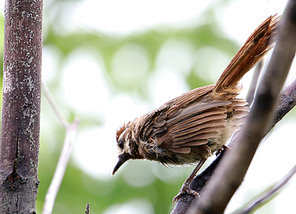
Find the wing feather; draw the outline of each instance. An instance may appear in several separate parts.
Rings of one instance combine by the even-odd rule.
[[[142,136],[146,136],[147,139],[151,139],[155,146],[181,154],[186,154],[190,152],[193,147],[205,147],[211,141],[215,141],[220,135],[226,127],[229,117],[233,118],[231,124],[234,126],[238,126],[242,124],[249,109],[244,99],[234,98],[229,101],[225,101],[221,100],[200,102],[192,103],[184,109],[172,112],[172,108],[177,108],[173,101],[164,106],[156,111],[152,112],[145,117],[149,118],[145,121],[148,123],[142,125]]]
[[[185,136],[179,137],[174,139],[175,142],[178,142],[175,144],[185,144],[192,141],[196,141],[203,140],[207,139],[214,138],[218,135],[218,132],[215,131],[215,132],[206,133],[198,134],[188,137],[190,136]]]
[[[170,150],[173,152],[177,153],[186,154],[190,153],[191,149],[192,148],[186,147],[182,147],[178,148],[171,148]]]
[[[216,124],[212,127],[207,127],[199,130],[188,132],[182,133],[182,135],[178,134],[180,135],[176,135],[174,136],[176,140],[177,141],[183,139],[183,140],[189,138],[191,138],[197,135],[201,135],[201,134],[217,132],[217,130],[219,130],[225,128],[224,124],[219,126],[216,126]]]
[[[190,106],[182,110],[176,115],[172,118],[165,118],[162,114],[162,120],[157,120],[164,126],[154,126],[152,136],[154,137],[154,141],[157,146],[162,147],[171,151],[183,154],[189,153],[191,151],[191,147],[202,146],[206,145],[209,141],[209,139],[213,139],[218,137],[219,133],[224,129],[226,125],[227,115],[227,108],[231,105],[231,101],[223,101],[215,101],[204,103],[197,103]],[[165,123],[162,123],[164,119]]]
[[[195,114],[198,114],[204,111],[215,107],[222,106],[230,105],[232,103],[229,101],[211,101],[213,102],[199,103],[192,105],[184,109],[176,116],[172,118],[167,121],[167,125],[169,126],[173,124],[177,124],[177,123],[190,117]]]
[[[186,121],[175,125],[171,127],[171,133],[176,133],[183,132],[191,128],[198,128],[198,126],[207,122],[212,121],[216,121],[218,122],[222,120],[220,119],[226,119],[227,115],[226,116],[225,112],[221,112],[220,114],[217,114],[206,117],[199,119],[194,120],[189,122]]]

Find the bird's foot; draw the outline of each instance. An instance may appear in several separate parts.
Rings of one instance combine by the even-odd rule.
[[[198,196],[199,198],[199,193],[198,192],[190,188],[190,185],[183,184],[182,188],[180,189],[178,194],[173,198],[173,203],[176,203],[182,196],[186,194],[193,195],[195,197],[197,197]]]

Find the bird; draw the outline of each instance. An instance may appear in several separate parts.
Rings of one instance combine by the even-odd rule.
[[[239,82],[244,75],[273,47],[274,42],[273,35],[276,29],[279,17],[275,15],[268,17],[249,37],[230,62],[215,84],[193,89],[165,103],[158,108],[123,125],[116,131],[116,141],[119,152],[118,161],[113,170],[113,174],[127,161],[131,159],[145,159],[159,162],[166,166],[174,165],[197,164],[191,175],[187,178],[178,194],[173,200],[178,200],[182,194],[187,193],[194,195],[199,195],[195,191],[190,188],[190,184],[203,164],[212,154],[219,153],[225,146],[225,144],[235,131],[240,128],[249,112],[249,106],[245,99],[238,97],[242,87]]]

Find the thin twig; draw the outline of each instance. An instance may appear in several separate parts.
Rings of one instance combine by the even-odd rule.
[[[49,91],[47,86],[44,82],[43,80],[42,83],[42,89],[45,96],[48,102],[52,108],[59,121],[60,121],[62,125],[66,128],[70,125],[69,124],[64,117],[60,112]]]
[[[79,122],[80,121],[76,120],[71,124],[70,124],[66,130],[66,135],[63,147],[57,166],[52,180],[47,193],[46,196],[44,205],[43,210],[43,214],[51,214],[54,205],[55,199],[61,184],[67,165],[70,155],[72,149],[72,145],[76,136],[76,134]]]
[[[258,83],[259,78],[263,67],[264,61],[262,60],[264,59],[260,60],[258,64],[256,65],[252,80],[250,85],[248,93],[246,99],[247,103],[251,106],[251,104],[253,101],[256,90]]]
[[[273,197],[280,191],[283,189],[288,182],[296,173],[296,164],[288,173],[285,177],[278,182],[271,190],[260,196],[256,199],[248,204],[244,209],[236,213],[239,214],[246,214],[250,213],[256,209],[261,205],[265,203],[265,202],[269,200]]]
[[[44,205],[43,210],[43,214],[51,214],[52,212],[56,196],[60,187],[68,162],[71,153],[72,147],[72,145],[75,139],[79,122],[79,120],[75,119],[73,123],[70,124],[67,122],[59,111],[52,97],[49,92],[45,83],[42,83],[42,85],[43,91],[48,101],[56,115],[59,120],[65,128],[66,130],[66,134],[64,142],[62,151],[59,158],[55,172],[47,193],[46,196]]]
[[[211,179],[201,193],[201,197],[193,208],[191,213],[223,213],[229,201],[240,185],[246,173],[258,146],[261,140],[264,136],[269,127],[269,121],[273,115],[273,112],[282,86],[290,69],[291,64],[295,54],[296,45],[295,41],[296,33],[296,24],[294,20],[294,15],[296,12],[296,5],[294,1],[290,0],[280,22],[278,34],[278,39],[269,63],[263,77],[256,96],[250,113],[245,124],[232,149],[232,152],[227,152]]]

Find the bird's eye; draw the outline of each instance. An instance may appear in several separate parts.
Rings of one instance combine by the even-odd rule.
[[[122,149],[124,148],[124,142],[121,138],[118,143],[119,148]]]

